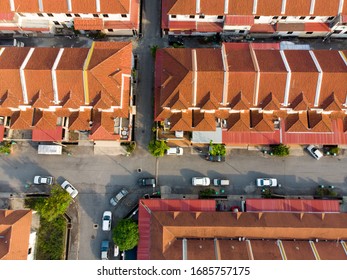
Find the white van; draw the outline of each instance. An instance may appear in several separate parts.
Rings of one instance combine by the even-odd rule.
[[[169,148],[166,153],[168,155],[183,155],[183,148],[179,147],[171,147],[173,148]]]

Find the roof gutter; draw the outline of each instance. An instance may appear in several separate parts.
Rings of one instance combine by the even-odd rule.
[[[284,63],[285,67],[286,67],[287,75],[285,91],[284,100],[284,106],[288,106],[289,95],[291,79],[291,70],[288,62],[286,58],[285,54],[283,50],[280,50],[280,54]]]
[[[318,107],[319,103],[320,94],[321,90],[322,81],[323,77],[323,72],[317,59],[312,50],[309,50],[309,52],[312,58],[319,73],[317,83],[315,99],[314,104],[315,107]]]
[[[55,104],[59,104],[59,103],[58,84],[57,83],[56,69],[59,63],[64,51],[64,48],[61,48],[56,58],[52,68],[52,80],[53,88],[54,98],[54,102]]]
[[[255,93],[253,103],[253,105],[257,105],[258,103],[259,88],[260,82],[260,70],[259,66],[254,49],[250,46],[250,52],[254,67],[256,71],[256,74],[255,89],[254,88]]]
[[[286,10],[286,4],[287,0],[282,0],[281,13],[281,14],[285,14]]]
[[[193,106],[196,106],[197,90],[197,60],[196,49],[193,49],[192,52],[192,61],[193,79],[193,103],[192,101]]]
[[[88,75],[87,71],[89,66],[90,60],[94,50],[95,45],[95,41],[94,40],[90,48],[88,54],[83,66],[83,82],[84,90],[85,104],[87,105],[90,103],[89,98],[89,94],[88,79]]]
[[[315,0],[311,0],[310,11],[309,13],[310,15],[314,14],[315,4]]]
[[[223,88],[222,103],[225,107],[226,103],[227,105],[228,91],[229,71],[228,66],[227,57],[225,47],[225,46],[223,43],[221,50],[222,54],[223,68],[224,71],[223,76]]]
[[[30,49],[27,55],[20,68],[20,77],[22,89],[23,97],[24,104],[28,104],[28,96],[26,83],[25,74],[24,70],[35,49],[36,48],[30,48]]]
[[[253,3],[253,10],[252,14],[256,14],[257,12],[257,8],[258,0],[254,0]]]

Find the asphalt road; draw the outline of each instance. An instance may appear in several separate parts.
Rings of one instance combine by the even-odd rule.
[[[79,209],[80,231],[78,259],[95,260],[100,258],[100,244],[103,239],[111,239],[111,233],[101,231],[101,219],[103,211],[112,210],[114,217],[113,222],[115,223],[129,212],[143,194],[153,192],[153,188],[143,188],[136,185],[139,177],[155,176],[156,160],[151,155],[142,151],[137,151],[129,157],[121,156],[95,156],[85,151],[74,151],[71,155],[51,156],[37,155],[36,148],[26,143],[18,143],[22,150],[16,154],[8,156],[0,155],[0,193],[3,195],[11,193],[15,196],[25,193],[45,192],[45,186],[25,188],[26,184],[31,183],[34,176],[51,174],[57,178],[58,182],[67,179],[80,191],[76,202]],[[281,158],[265,155],[259,152],[242,150],[229,150],[225,163],[214,163],[206,161],[200,154],[196,154],[191,148],[184,148],[184,156],[166,156],[158,160],[158,182],[159,186],[168,186],[173,194],[197,194],[202,187],[191,187],[191,178],[195,176],[207,176],[211,178],[228,178],[232,185],[226,188],[225,194],[242,196],[246,195],[255,196],[260,195],[260,189],[255,187],[254,180],[259,177],[276,177],[283,186],[275,189],[276,193],[296,196],[313,195],[316,185],[334,185],[341,195],[347,195],[346,176],[347,159],[343,157],[325,157],[318,161],[305,153],[301,156],[292,156]],[[126,187],[131,193],[115,208],[111,207],[109,203],[111,196],[118,192],[122,187]],[[142,172],[138,173],[140,167]]]

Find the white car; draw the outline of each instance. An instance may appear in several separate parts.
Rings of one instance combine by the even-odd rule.
[[[167,155],[183,155],[183,148],[179,147],[171,147],[173,148],[169,148],[166,152]]]
[[[38,185],[42,184],[51,185],[53,184],[54,178],[51,176],[35,176],[33,182],[34,184]]]
[[[62,188],[69,193],[72,198],[75,198],[78,194],[78,192],[66,179],[61,185]]]
[[[226,179],[214,179],[213,182],[214,186],[228,186],[230,185],[230,181]]]
[[[258,178],[257,180],[256,178],[256,183],[257,187],[278,187],[281,185],[278,185],[277,179],[273,178]]]
[[[111,211],[106,211],[103,213],[102,222],[102,230],[105,231],[110,231],[111,229],[112,219],[112,215]]]
[[[128,191],[124,188],[122,189],[121,189],[119,193],[114,196],[110,199],[110,203],[112,206],[116,206],[122,198],[123,199],[128,193]]]
[[[195,186],[209,186],[210,184],[210,178],[206,177],[193,177],[192,180],[192,185]]]
[[[308,152],[317,160],[319,160],[322,156],[323,158],[323,155],[321,151],[315,146],[313,145],[309,145],[307,148]]]

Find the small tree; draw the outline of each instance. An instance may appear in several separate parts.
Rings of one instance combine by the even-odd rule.
[[[116,227],[113,230],[112,238],[113,238],[114,243],[118,245],[121,251],[126,250],[130,250],[134,248],[138,244],[139,236],[138,226],[133,220],[129,219],[122,219],[124,220],[120,220]]]
[[[158,45],[154,45],[150,47],[151,55],[152,53],[153,58],[155,58],[156,54],[156,52],[159,47]]]
[[[60,215],[64,214],[69,206],[71,202],[72,199],[70,195],[59,186],[55,184],[52,188],[50,197],[49,197],[45,199],[41,199],[34,205],[34,209],[38,211],[42,218],[47,220],[48,222],[52,221],[58,217]]]
[[[156,157],[161,157],[165,155],[165,153],[169,148],[169,147],[164,140],[151,140],[148,146],[148,149],[151,154]]]
[[[271,146],[271,152],[274,154],[272,155],[281,156],[285,156],[289,155],[289,147],[285,145],[281,144],[277,145],[275,145]]]

